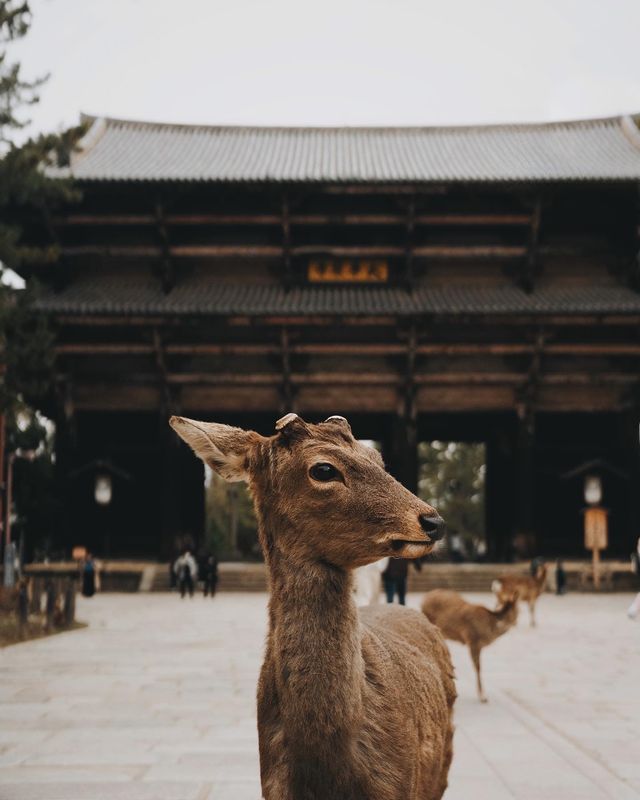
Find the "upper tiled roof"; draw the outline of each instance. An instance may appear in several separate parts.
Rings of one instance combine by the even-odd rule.
[[[547,124],[520,124],[489,126],[404,128],[301,128],[215,127],[162,124],[87,117],[90,128],[83,141],[82,150],[73,157],[71,171],[80,180],[115,181],[306,182],[384,182],[640,180],[640,134],[632,118],[625,117]]]
[[[280,286],[221,285],[201,275],[193,275],[180,281],[169,294],[164,294],[157,279],[142,274],[114,276],[96,274],[83,276],[58,293],[45,288],[36,304],[40,310],[56,314],[141,315],[325,315],[329,316],[354,315],[491,314],[640,314],[640,294],[618,285],[566,288],[539,287],[533,294],[526,294],[515,286],[419,288],[410,293],[402,289],[389,287],[304,287],[286,291]]]

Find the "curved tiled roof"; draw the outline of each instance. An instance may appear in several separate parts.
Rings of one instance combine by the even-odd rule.
[[[640,133],[631,117],[624,117],[546,124],[522,124],[458,127],[390,128],[292,128],[191,126],[84,117],[90,127],[82,143],[82,149],[72,159],[71,173],[79,180],[100,181],[305,182],[350,182],[535,181],[640,180]]]
[[[562,288],[558,287],[539,287],[534,294],[526,294],[515,286],[477,287],[454,286],[441,288],[417,288],[412,292],[390,287],[303,287],[286,291],[278,285],[261,286],[220,284],[201,276],[194,275],[181,280],[169,294],[164,294],[158,280],[149,275],[83,275],[60,292],[45,288],[35,305],[41,310],[53,314],[144,315],[325,315],[329,316],[352,315],[492,314],[640,314],[640,294],[619,285]]]

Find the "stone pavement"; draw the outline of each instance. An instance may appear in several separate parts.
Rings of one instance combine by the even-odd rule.
[[[266,621],[266,595],[228,593],[211,600],[182,601],[174,595],[101,595],[78,603],[78,617],[91,623],[89,628],[0,650],[0,800],[256,800],[260,797],[254,696]],[[458,676],[454,764],[446,800],[588,800],[640,798],[640,622],[629,622],[624,613],[631,596],[619,595],[544,596],[539,603],[539,628],[531,631],[524,612],[518,627],[484,651],[484,678],[490,704],[478,704],[469,657],[462,646],[451,645]],[[413,595],[409,603],[417,606],[420,596]],[[490,603],[490,595],[476,597]]]

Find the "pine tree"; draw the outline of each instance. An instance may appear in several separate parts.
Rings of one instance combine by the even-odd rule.
[[[54,179],[47,176],[45,167],[67,163],[81,133],[81,128],[73,128],[61,134],[42,134],[20,143],[16,140],[29,121],[22,116],[27,108],[38,102],[38,92],[46,81],[46,76],[31,82],[23,78],[21,66],[8,60],[7,44],[26,36],[32,21],[28,2],[0,0],[0,270],[20,268],[21,263],[53,262],[58,256],[58,249],[51,239],[35,243],[23,241],[22,223],[35,219],[45,219],[52,208],[75,197],[75,191],[70,180]],[[30,285],[25,292],[18,292],[2,284],[0,288],[0,343],[4,376],[0,400],[0,411],[12,413],[24,402],[39,402],[51,387],[52,376],[51,335],[44,320],[35,316],[31,310],[31,302],[37,289]]]
[[[42,230],[47,230],[49,214],[58,205],[77,197],[71,180],[49,178],[46,167],[68,165],[71,154],[82,132],[80,126],[59,134],[43,134],[20,141],[28,121],[28,108],[38,102],[38,93],[46,81],[46,76],[31,82],[24,78],[19,64],[9,62],[7,45],[27,35],[31,22],[29,3],[12,0],[0,0],[0,279],[6,269],[20,269],[21,265],[54,262],[58,257],[58,249],[51,234],[28,242],[23,237],[23,225],[37,222]],[[10,450],[25,448],[40,453],[36,461],[19,465],[20,480],[16,485],[16,505],[21,523],[38,517],[35,510],[51,506],[46,499],[51,493],[52,452],[46,426],[41,423],[36,410],[53,390],[53,365],[52,334],[46,320],[34,312],[31,304],[38,288],[30,282],[25,290],[18,291],[0,282],[0,416],[6,420],[6,443]]]
[[[444,442],[435,441],[430,443],[419,443],[419,495],[437,508],[446,521],[449,534],[461,536],[468,556],[474,553],[476,543],[485,537],[484,520],[485,447],[481,444],[475,443]]]

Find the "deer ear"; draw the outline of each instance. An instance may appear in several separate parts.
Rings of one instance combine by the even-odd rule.
[[[254,432],[221,424],[193,420],[187,418],[174,416],[168,422],[176,432],[206,464],[227,481],[236,482],[248,480],[248,469],[250,450],[258,441],[259,435]]]

